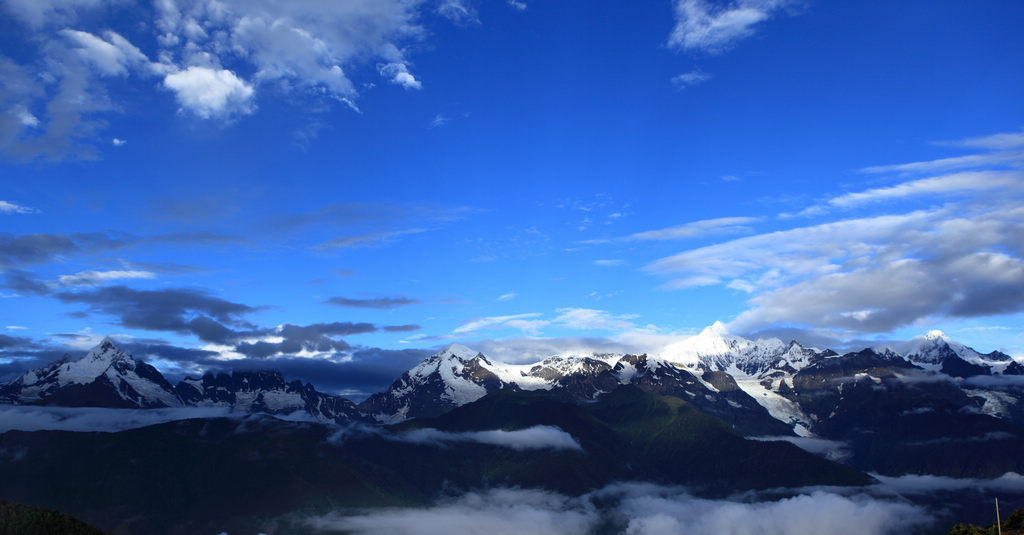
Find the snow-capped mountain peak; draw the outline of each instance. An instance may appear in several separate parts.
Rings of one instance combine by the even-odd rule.
[[[80,359],[66,358],[38,369],[28,371],[22,377],[3,386],[3,397],[15,403],[33,404],[40,403],[73,406],[135,407],[174,407],[182,404],[174,389],[156,369],[122,351],[107,337]]]
[[[435,354],[435,356],[444,357],[453,356],[463,360],[469,360],[477,356],[479,352],[457,343],[453,343],[443,349],[439,352]]]

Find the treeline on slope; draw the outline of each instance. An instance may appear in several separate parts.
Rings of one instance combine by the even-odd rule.
[[[810,485],[863,485],[872,482],[865,474],[815,456],[787,443],[745,440],[721,420],[702,413],[684,401],[643,392],[627,385],[586,406],[563,402],[542,393],[500,391],[432,420],[408,423],[382,431],[351,429],[341,436],[337,427],[312,423],[285,422],[267,416],[231,419],[186,420],[115,433],[11,432],[0,434],[0,450],[23,452],[16,459],[0,460],[5,477],[0,478],[0,495],[28,503],[46,504],[121,534],[179,534],[204,532],[301,533],[302,526],[281,526],[284,516],[299,511],[324,514],[338,508],[428,505],[445,492],[507,486],[546,489],[576,496],[618,481],[649,481],[703,488],[706,496],[722,496],[738,490]],[[425,426],[452,437],[477,431],[526,429],[537,426],[558,426],[579,442],[581,449],[522,450],[462,440],[426,444],[405,433]]]
[[[71,516],[49,509],[0,500],[0,535],[106,535],[104,532]]]
[[[948,535],[996,535],[1000,533],[1003,535],[1024,535],[1024,509],[1018,509],[1000,523],[998,529],[995,522],[987,527],[980,527],[975,525],[965,524],[956,524],[948,533]]]

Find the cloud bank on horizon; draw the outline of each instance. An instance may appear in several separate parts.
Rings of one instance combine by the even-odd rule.
[[[163,0],[133,5],[111,0],[0,1],[0,172],[5,178],[0,195],[0,381],[114,334],[126,349],[172,376],[272,366],[331,391],[362,396],[379,389],[442,344],[457,340],[511,362],[561,352],[655,352],[720,319],[737,335],[777,335],[837,349],[907,338],[936,327],[983,352],[997,349],[1024,358],[1024,76],[1017,67],[1024,50],[1015,37],[1024,7],[943,1],[930,7],[937,26],[922,27],[917,9],[766,0],[676,0],[667,6],[593,2],[588,9],[532,3],[453,0],[314,2]],[[954,57],[942,70],[929,67],[933,57]]]

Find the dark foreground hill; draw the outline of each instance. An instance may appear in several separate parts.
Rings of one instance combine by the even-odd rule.
[[[62,510],[115,533],[277,532],[285,515],[296,512],[322,512],[342,508],[428,504],[441,493],[500,486],[548,489],[577,495],[617,481],[647,481],[690,485],[707,495],[770,487],[806,485],[861,485],[871,482],[863,473],[816,457],[787,443],[746,441],[721,420],[704,414],[680,399],[653,395],[632,387],[623,387],[588,405],[576,405],[529,392],[498,392],[434,419],[389,429],[286,422],[263,416],[234,419],[185,420],[117,433],[9,432],[0,435],[0,497]],[[568,445],[530,443],[529,429],[564,438]],[[524,435],[494,433],[500,430],[528,430]],[[509,437],[526,437],[526,442],[504,443]]]
[[[104,532],[70,516],[53,510],[0,500],[0,535],[104,535]]]
[[[1014,512],[1008,517],[1001,521],[998,528],[995,523],[987,527],[983,527],[967,524],[958,524],[949,531],[948,535],[1024,535],[1024,508]]]

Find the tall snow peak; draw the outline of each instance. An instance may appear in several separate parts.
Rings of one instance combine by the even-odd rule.
[[[905,345],[901,352],[908,360],[921,364],[939,364],[951,357],[958,357],[969,362],[980,361],[980,355],[973,350],[952,340],[940,330],[930,330],[926,334],[914,338]]]
[[[23,404],[46,404],[64,406],[89,406],[119,408],[171,407],[183,405],[180,398],[159,371],[142,361],[137,360],[117,347],[108,336],[79,360],[66,358],[43,367],[26,372],[22,377],[3,386],[4,397],[14,403]]]
[[[925,340],[936,341],[938,340],[949,341],[949,339],[943,331],[935,329],[927,332],[923,337]]]
[[[90,361],[108,361],[112,362],[116,360],[132,359],[129,355],[116,346],[112,339],[109,337],[104,337],[102,341],[91,349],[81,360]]]
[[[730,333],[725,324],[720,321],[716,321],[702,330],[698,336],[715,337],[724,337],[730,335]]]
[[[473,358],[478,355],[478,352],[458,343],[453,343],[443,349],[435,355],[441,357],[454,356],[464,360],[468,360]]]

